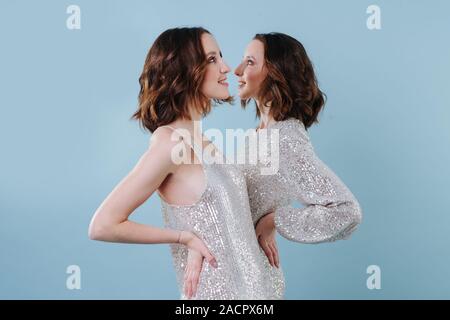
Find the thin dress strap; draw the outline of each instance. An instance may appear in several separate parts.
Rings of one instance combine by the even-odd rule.
[[[170,128],[182,137],[185,142],[193,149],[194,153],[199,161],[200,161],[200,164],[204,164],[203,161],[203,147],[198,146],[196,143],[197,138],[191,139],[191,136],[189,132],[189,137],[185,136],[184,132],[189,131],[186,129],[175,128],[169,125],[165,125],[160,127],[168,127]],[[203,141],[201,141],[201,145],[203,146]]]

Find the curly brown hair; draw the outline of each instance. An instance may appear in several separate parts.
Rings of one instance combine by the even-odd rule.
[[[191,119],[189,105],[194,106],[203,116],[209,113],[211,109],[211,99],[205,96],[200,90],[204,79],[207,63],[207,59],[201,41],[201,36],[209,31],[201,27],[168,29],[159,35],[148,52],[142,72],[139,79],[140,87],[138,110],[132,115],[131,119],[139,120],[140,124],[146,129],[153,133],[158,127],[171,123],[179,118]],[[231,99],[221,100],[213,99],[217,104],[225,101],[231,101]]]
[[[264,46],[264,54],[265,66],[267,70],[267,75],[261,85],[258,95],[259,103],[265,106],[270,106],[270,115],[277,121],[282,121],[288,118],[293,117],[302,121],[306,128],[309,128],[313,123],[318,122],[318,115],[325,103],[326,96],[319,88],[312,64],[302,44],[294,38],[286,34],[273,32],[265,34],[256,34],[253,40],[258,40],[262,42]],[[241,100],[241,104],[244,108],[251,101],[249,100]],[[256,107],[257,117],[260,117],[260,110]]]

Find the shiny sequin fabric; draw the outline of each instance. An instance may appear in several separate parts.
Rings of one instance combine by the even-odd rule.
[[[164,222],[167,228],[192,231],[203,240],[218,262],[218,268],[213,268],[204,260],[196,295],[193,299],[205,300],[210,299],[282,299],[284,295],[284,276],[281,268],[272,267],[257,241],[251,216],[246,184],[243,173],[233,164],[212,163],[212,159],[208,159],[208,153],[192,144],[194,151],[198,159],[203,159],[202,167],[206,181],[206,188],[200,199],[192,205],[177,205],[169,204],[161,198]],[[185,299],[183,281],[188,252],[186,246],[179,244],[170,244],[175,269],[180,292],[181,299]]]
[[[316,156],[308,135],[302,122],[294,117],[283,121],[277,122],[266,129],[253,130],[253,134],[259,138],[264,132],[268,138],[266,142],[270,144],[271,130],[278,130],[279,144],[279,159],[278,172],[270,175],[261,175],[261,168],[272,164],[262,161],[252,164],[247,163],[242,166],[246,179],[253,221],[254,225],[265,214],[275,211],[275,223],[277,231],[284,237],[292,241],[304,243],[314,243],[329,242],[341,239],[347,239],[360,223],[362,218],[361,209],[359,204],[353,195],[340,179]],[[305,208],[294,208],[290,205],[293,199],[303,204]],[[245,149],[246,154],[257,153],[247,142]],[[270,154],[272,146],[268,145],[267,150]]]

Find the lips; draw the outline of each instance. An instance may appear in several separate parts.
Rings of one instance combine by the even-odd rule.
[[[245,86],[246,82],[241,80],[239,80],[238,83],[239,83],[238,87],[241,88]]]
[[[220,80],[219,79],[218,83],[225,86],[228,86],[228,83],[226,82],[227,78],[224,78]]]

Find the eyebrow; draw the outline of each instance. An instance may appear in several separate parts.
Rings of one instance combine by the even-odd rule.
[[[217,55],[217,52],[216,51],[213,51],[209,52],[205,55],[208,56],[213,55]],[[222,59],[223,56],[221,51],[220,50],[219,55]]]
[[[244,58],[250,58],[254,60],[256,60],[255,57],[251,56],[247,56]]]

